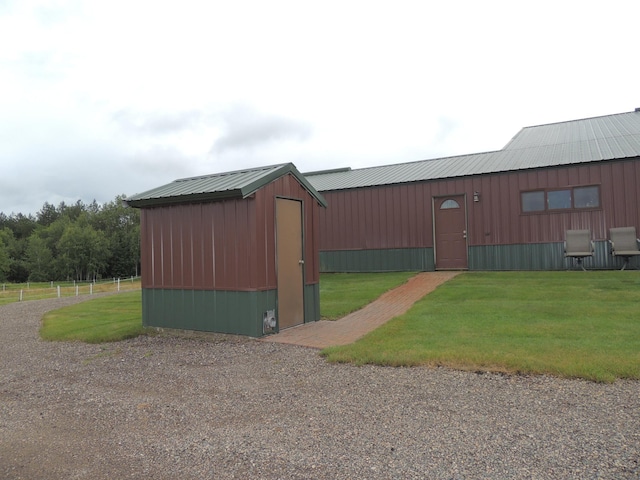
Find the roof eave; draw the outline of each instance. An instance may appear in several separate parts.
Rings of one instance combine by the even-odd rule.
[[[147,198],[138,200],[132,199],[125,199],[124,202],[129,206],[135,208],[142,208],[189,203],[195,203],[235,198],[245,198],[251,195],[249,194],[245,196],[240,188],[221,192],[198,193],[166,197]]]
[[[245,198],[249,197],[265,186],[283,176],[288,174],[292,174],[308,193],[322,206],[326,208],[328,204],[324,198],[308,181],[296,168],[292,163],[279,165],[271,171],[249,183],[237,188],[222,191],[193,193],[170,196],[153,196],[152,191],[144,193],[125,199],[125,203],[130,206],[136,208],[144,208],[179,204],[186,203],[194,203],[229,199],[234,198]],[[151,196],[145,196],[151,192]]]

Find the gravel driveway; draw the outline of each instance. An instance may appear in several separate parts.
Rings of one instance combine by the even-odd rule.
[[[611,479],[640,478],[640,382],[623,381],[608,385],[543,377],[514,377],[425,368],[385,368],[327,364],[315,350],[234,337],[208,335],[150,336],[113,344],[46,343],[39,340],[37,330],[43,312],[84,299],[71,298],[18,303],[0,307],[0,479],[107,479],[260,478],[271,479],[410,478],[455,479],[548,478]]]

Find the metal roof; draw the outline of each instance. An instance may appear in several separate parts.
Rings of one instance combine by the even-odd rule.
[[[125,200],[128,205],[139,208],[144,207],[198,201],[209,201],[230,198],[245,198],[251,195],[264,186],[285,175],[290,173],[298,180],[321,205],[327,206],[325,199],[317,191],[295,167],[292,163],[282,164],[188,178],[179,179],[167,184],[130,197]]]
[[[326,191],[451,178],[474,175],[530,169],[625,158],[640,157],[640,111],[523,128],[507,145],[503,150],[427,160],[391,165],[350,170],[315,172],[306,175],[309,182],[319,191]]]
[[[452,177],[477,173],[484,173],[483,165],[487,163],[494,152],[466,155],[406,163],[349,170],[331,173],[319,173],[306,176],[310,183],[319,191],[324,191],[403,183]]]
[[[621,149],[629,144],[637,146],[640,132],[640,111],[631,112],[583,119],[556,123],[525,127],[503,148],[509,150],[547,145],[582,144],[586,142],[594,142],[604,148],[615,148],[619,143]]]

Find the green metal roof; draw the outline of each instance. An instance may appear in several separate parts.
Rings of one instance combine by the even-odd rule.
[[[307,180],[296,168],[292,163],[282,164],[188,178],[179,179],[167,184],[130,197],[124,201],[129,205],[137,208],[179,203],[210,201],[232,198],[246,198],[273,181],[287,174],[292,174],[311,195],[323,206],[327,206],[325,199]]]
[[[359,169],[341,169],[307,173],[308,181],[319,191],[325,191],[425,181],[529,169],[559,166],[608,160],[640,157],[640,111],[523,128],[503,150]]]

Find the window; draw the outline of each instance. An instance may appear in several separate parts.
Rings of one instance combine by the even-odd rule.
[[[522,211],[525,212],[543,211],[545,208],[545,198],[544,191],[536,191],[532,192],[522,192]]]
[[[591,186],[589,187],[584,187],[574,188],[574,208],[595,208],[599,207],[599,187],[595,186]]]
[[[556,210],[585,209],[596,208],[600,208],[599,193],[599,186],[587,186],[583,187],[578,187],[568,188],[561,190],[539,190],[535,191],[521,192],[521,207],[523,213],[529,213]]]
[[[571,190],[558,190],[556,191],[551,191],[547,192],[547,207],[549,210],[562,209],[571,209]]]
[[[460,208],[460,205],[455,200],[451,199],[447,199],[441,204],[440,209],[449,209]]]

